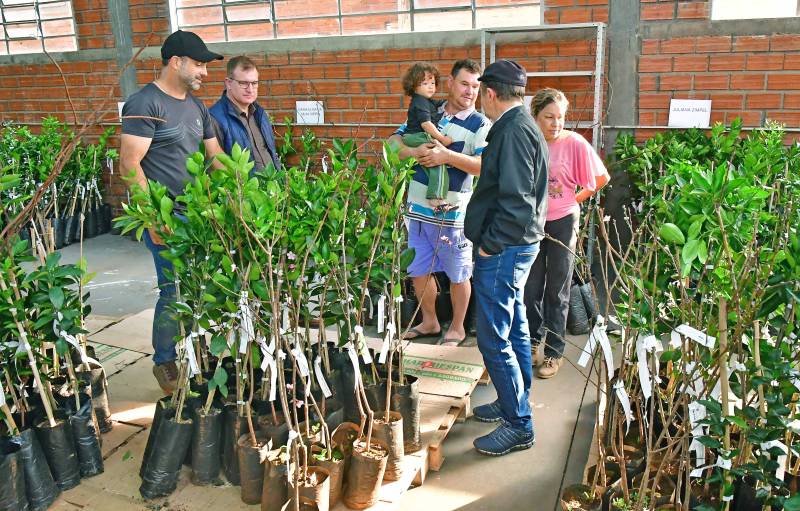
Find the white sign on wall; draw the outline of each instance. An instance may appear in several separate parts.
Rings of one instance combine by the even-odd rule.
[[[668,127],[685,128],[706,128],[710,127],[711,100],[700,100],[672,99],[670,103],[670,109],[668,123]]]
[[[296,101],[296,119],[295,123],[298,125],[319,125],[324,124],[324,110],[322,101]]]

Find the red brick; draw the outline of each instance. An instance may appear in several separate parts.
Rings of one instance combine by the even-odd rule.
[[[800,90],[800,74],[772,74],[767,76],[767,89],[772,90]]]
[[[786,54],[784,57],[784,62],[783,69],[788,70],[800,70],[800,54]]]
[[[553,42],[536,42],[530,44],[528,48],[528,56],[554,56],[558,54],[558,44]]]
[[[729,80],[730,76],[726,74],[708,74],[706,75],[696,75],[694,78],[694,86],[695,90],[704,90],[729,89]]]
[[[325,68],[322,66],[301,66],[301,75],[303,79],[319,79],[324,77],[324,72]]]
[[[346,79],[348,76],[348,67],[341,65],[330,65],[325,67],[325,71],[324,71],[326,79]]]
[[[669,94],[639,94],[639,109],[657,109],[668,108],[670,100],[672,96]]]
[[[639,90],[644,91],[653,91],[657,89],[657,77],[654,75],[643,75],[639,77]]]
[[[741,36],[734,39],[733,47],[734,51],[768,51],[770,43],[769,36]]]
[[[591,21],[596,22],[602,22],[607,23],[609,18],[609,12],[608,8],[593,8],[591,15]]]
[[[638,69],[640,73],[651,72],[668,72],[672,70],[672,57],[658,56],[641,56],[639,59],[639,64]]]
[[[363,92],[367,94],[383,94],[387,93],[387,80],[371,80],[369,81],[363,81],[362,86]],[[400,84],[399,80],[397,83]],[[399,90],[402,91],[402,88]]]
[[[762,113],[757,111],[733,111],[731,112],[726,112],[725,119],[725,124],[730,124],[737,118],[741,119],[743,126],[754,127],[761,126],[762,124],[761,117],[762,119]]]
[[[661,75],[659,78],[659,90],[663,91],[682,90],[692,90],[692,75]]]
[[[698,53],[707,52],[727,52],[731,51],[732,44],[730,36],[707,36],[703,37],[698,37],[696,41],[696,50]]]
[[[281,80],[301,79],[301,72],[300,67],[293,67],[285,66],[280,68],[279,69],[279,76]]]
[[[340,97],[335,97],[325,98],[325,107],[330,110],[339,109],[345,109],[350,107],[350,101],[348,97],[338,96]]]
[[[784,93],[783,108],[786,109],[800,109],[800,93]]]
[[[736,73],[731,76],[730,88],[736,90],[763,90],[765,87],[765,74],[740,74]]]
[[[515,59],[527,56],[528,46],[530,45],[523,43],[516,44],[500,44],[497,48],[497,58]]]
[[[712,101],[712,108],[717,109],[743,109],[744,95],[740,94],[711,94],[709,99]]]
[[[289,55],[289,62],[294,65],[299,64],[310,64],[313,62],[313,58],[311,52],[290,52]]]
[[[560,18],[559,16],[560,23],[575,23],[592,22],[591,9],[585,8],[576,8],[574,9],[563,9],[560,13]]]
[[[560,56],[582,56],[591,54],[590,46],[594,46],[587,40],[581,40],[577,41],[563,41],[558,44],[558,51]]]
[[[640,17],[642,21],[665,20],[670,20],[674,18],[675,8],[673,3],[659,3],[657,4],[652,4],[642,5]]]
[[[673,71],[708,71],[708,65],[709,57],[705,55],[687,55],[685,56],[678,56],[674,57]]]
[[[800,127],[800,112],[775,111],[767,112],[767,118],[776,121],[783,123],[787,125],[787,127],[795,128]]]
[[[773,51],[789,51],[800,50],[800,35],[792,34],[779,34],[772,36],[770,49]]]
[[[643,112],[639,111],[639,124],[647,126],[648,125],[656,125],[656,112]]]
[[[659,40],[655,39],[648,39],[642,41],[641,54],[645,55],[650,54],[655,54],[659,53]]]
[[[417,48],[413,50],[413,56],[414,60],[421,61],[426,61],[439,60],[440,52],[439,48]]]
[[[710,55],[709,70],[712,71],[740,71],[745,69],[745,55],[733,54],[726,55]]]
[[[695,37],[684,37],[682,38],[676,38],[664,40],[661,41],[660,48],[661,53],[682,53],[680,54],[694,53],[695,43]]]
[[[575,0],[545,0],[546,8],[550,9],[552,8],[567,7],[571,7],[577,4],[576,3]]]
[[[708,10],[708,2],[704,1],[699,2],[680,2],[678,5],[678,12],[677,17],[680,19],[697,19],[708,18],[709,15]]]
[[[376,102],[374,96],[360,96],[356,97],[351,97],[351,107],[358,110],[365,109],[375,109]],[[401,104],[399,98],[397,98],[397,104]]]
[[[570,71],[578,69],[577,68],[576,58],[553,58],[555,59],[550,59],[545,62],[545,71]]]
[[[545,24],[559,24],[559,16],[558,11],[554,10],[546,10],[544,13]]]
[[[781,54],[772,53],[768,54],[749,54],[747,57],[747,63],[746,70],[779,70],[783,69],[784,56]]]
[[[746,108],[751,109],[781,108],[781,95],[776,93],[772,93],[756,94],[752,93],[746,95]]]

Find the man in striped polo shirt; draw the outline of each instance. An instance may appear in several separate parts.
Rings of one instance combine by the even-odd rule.
[[[473,187],[473,177],[480,174],[481,152],[486,145],[486,137],[491,125],[487,118],[475,110],[475,102],[478,96],[481,69],[478,63],[468,58],[455,63],[446,84],[448,95],[438,127],[442,134],[453,139],[453,143],[446,148],[437,142],[415,148],[404,147],[401,137],[406,129],[404,124],[388,140],[401,149],[400,157],[414,157],[417,161],[416,172],[408,190],[408,210],[409,246],[416,249],[415,259],[408,270],[413,281],[416,295],[421,304],[422,320],[408,332],[406,339],[440,336],[442,331],[436,313],[435,302],[437,291],[436,284],[431,277],[433,272],[444,271],[451,282],[450,288],[453,312],[453,319],[442,339],[443,345],[457,345],[466,338],[464,321],[471,293],[470,278],[472,274],[472,244],[463,234],[464,218]],[[432,167],[446,163],[449,177],[448,208],[435,208],[426,200],[427,177],[422,167]]]

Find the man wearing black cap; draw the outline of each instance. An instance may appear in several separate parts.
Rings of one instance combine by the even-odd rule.
[[[500,60],[489,65],[480,78],[481,105],[486,115],[494,123],[487,136],[488,144],[482,155],[481,176],[466,212],[465,232],[477,251],[473,279],[477,308],[477,335],[478,345],[497,394],[497,401],[474,408],[473,413],[476,420],[501,423],[494,431],[474,441],[474,445],[481,454],[499,456],[517,450],[530,448],[535,440],[529,396],[532,378],[531,347],[523,294],[525,283],[543,237],[546,212],[548,165],[547,145],[541,132],[523,105],[527,76],[523,67],[511,60]]]
[[[210,158],[221,151],[208,110],[191,92],[199,89],[203,79],[207,74],[206,63],[224,58],[210,51],[200,37],[193,33],[178,30],[166,38],[161,49],[163,67],[158,78],[131,96],[122,109],[122,132],[120,152],[121,165],[125,172],[135,171],[135,183],[146,190],[148,179],[164,185],[172,198],[182,194],[185,183],[192,179],[186,168],[186,159],[203,144],[206,156]],[[175,359],[174,339],[178,332],[178,326],[168,313],[167,306],[175,301],[175,285],[165,276],[165,270],[171,270],[171,264],[159,254],[165,247],[155,230],[149,229],[142,235],[153,256],[160,291],[154,314],[152,340],[154,351],[154,374],[161,388],[169,394],[175,389],[178,375]]]

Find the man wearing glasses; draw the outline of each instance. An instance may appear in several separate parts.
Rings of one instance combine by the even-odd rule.
[[[225,89],[220,99],[208,110],[216,122],[215,131],[218,139],[224,151],[230,155],[234,143],[238,143],[241,148],[250,150],[250,160],[255,163],[250,175],[272,163],[277,171],[281,166],[275,144],[273,129],[268,116],[262,107],[256,103],[259,81],[259,75],[254,62],[246,56],[237,56],[230,59],[227,64],[227,76],[225,80]]]

